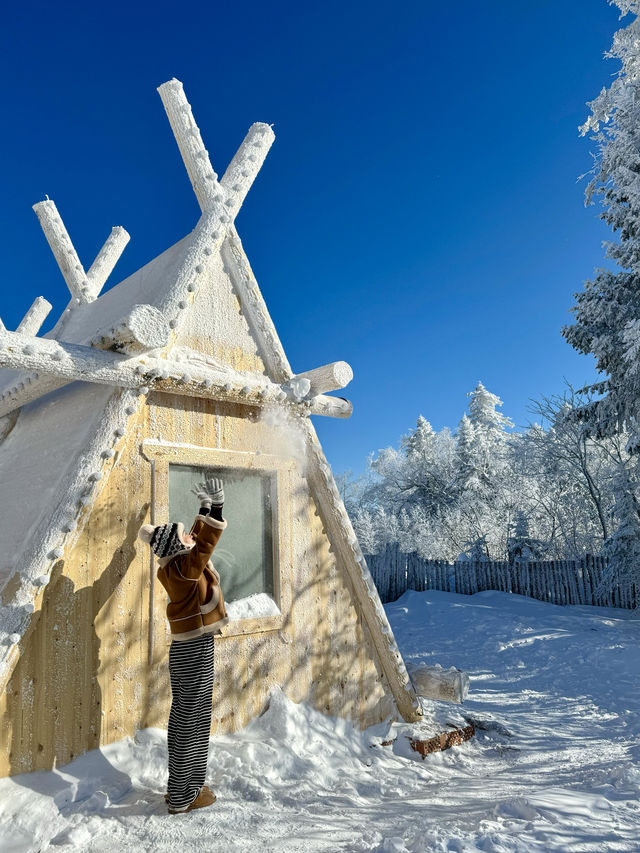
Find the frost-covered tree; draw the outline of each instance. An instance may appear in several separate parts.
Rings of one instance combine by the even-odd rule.
[[[457,561],[468,561],[477,562],[490,559],[487,542],[485,536],[480,536],[475,539],[466,541],[464,549],[458,556]]]
[[[525,511],[519,508],[515,515],[513,535],[508,539],[508,552],[509,562],[516,560],[537,560],[542,559],[546,549],[545,544],[543,541],[531,536],[529,528],[529,520]]]
[[[579,352],[596,356],[596,369],[606,377],[587,389],[604,396],[589,403],[573,414],[586,424],[594,436],[611,435],[626,429],[629,433],[627,448],[631,453],[640,450],[640,20],[636,17],[629,25],[615,33],[611,49],[604,55],[622,62],[616,77],[590,104],[591,114],[580,130],[583,135],[590,132],[598,147],[592,178],[586,189],[585,204],[593,203],[594,196],[601,196],[601,217],[620,238],[606,243],[606,256],[617,263],[618,270],[598,269],[593,280],[586,281],[584,291],[575,294],[576,304],[571,310],[575,317],[575,324],[563,326],[562,335]],[[638,4],[629,0],[615,0],[623,16],[629,13],[637,15]]]
[[[460,492],[469,491],[480,493],[483,488],[484,472],[480,463],[476,456],[475,430],[471,421],[465,412],[459,423],[456,435],[456,458],[457,462],[456,483]]]
[[[613,512],[618,522],[618,526],[612,536],[605,542],[602,552],[608,559],[607,569],[602,575],[599,591],[608,592],[614,585],[623,590],[630,592],[634,583],[640,591],[640,507],[638,483],[633,470],[620,463],[613,479],[613,490],[615,501]]]
[[[481,539],[485,544],[488,556],[497,559],[505,558],[512,503],[511,486],[508,475],[508,449],[511,436],[506,432],[506,428],[514,426],[512,420],[497,411],[495,407],[503,405],[500,398],[486,389],[479,381],[474,390],[466,395],[470,397],[469,412],[460,421],[456,435],[458,468],[457,481],[459,487],[458,508],[464,520],[464,532],[470,541]]]

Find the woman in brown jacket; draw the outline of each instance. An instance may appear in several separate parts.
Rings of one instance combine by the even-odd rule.
[[[218,573],[209,559],[227,523],[222,516],[224,497],[222,481],[218,478],[208,479],[192,490],[200,500],[200,509],[190,533],[186,534],[181,522],[155,526],[146,523],[139,530],[138,537],[149,544],[159,560],[157,576],[169,595],[167,611],[172,637],[169,655],[169,663],[172,697],[168,728],[168,753],[169,773],[167,801],[169,813],[184,812],[210,805],[216,800],[216,795],[204,783],[208,758],[208,747],[211,723],[214,668],[214,636],[228,620]]]

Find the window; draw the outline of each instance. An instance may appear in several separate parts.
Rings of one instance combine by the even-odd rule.
[[[252,594],[264,592],[274,598],[273,509],[272,501],[275,497],[275,477],[269,473],[232,468],[169,464],[169,518],[173,521],[181,521],[188,532],[198,511],[198,499],[190,490],[207,477],[219,477],[223,482],[225,497],[223,515],[228,525],[213,554],[212,561],[223,579],[225,600],[229,603]]]
[[[225,493],[224,518],[229,522],[212,555],[212,561],[219,573],[226,603],[239,602],[239,612],[245,612],[240,601],[261,592],[274,600],[277,612],[233,617],[222,629],[223,637],[276,630],[292,635],[292,575],[293,477],[298,465],[294,459],[273,454],[212,448],[148,438],[143,440],[141,448],[144,458],[150,463],[149,482],[153,524],[161,524],[169,520],[182,522],[189,532],[199,508],[198,498],[189,490],[207,475],[222,478]],[[164,612],[164,599],[156,590],[157,561],[151,560],[150,581],[152,598],[159,618]],[[166,622],[166,642],[170,643],[169,623]],[[153,645],[153,620],[150,620],[151,645]]]

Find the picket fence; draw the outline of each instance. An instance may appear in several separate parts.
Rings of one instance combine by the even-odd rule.
[[[525,561],[506,562],[500,561],[458,561],[451,563],[444,560],[424,559],[413,553],[402,552],[397,544],[387,546],[383,553],[364,556],[383,603],[395,601],[408,589],[419,591],[430,589],[469,594],[485,590],[497,590],[520,594],[556,604],[580,604],[634,608],[640,603],[640,589],[635,584],[629,589],[614,588],[597,596],[595,592],[606,564],[606,558],[586,555],[579,560]]]

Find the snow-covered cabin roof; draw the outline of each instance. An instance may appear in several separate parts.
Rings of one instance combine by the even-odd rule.
[[[253,399],[290,404],[304,414],[350,414],[349,402],[323,393],[346,385],[352,374],[343,361],[294,376],[232,222],[274,136],[268,125],[254,125],[219,183],[213,172],[180,84],[173,80],[159,88],[203,214],[191,233],[116,286],[98,296],[95,291],[105,284],[92,271],[114,266],[99,260],[114,250],[106,244],[87,275],[79,264],[69,272],[66,254],[74,251],[52,201],[36,204],[43,227],[74,298],[52,331],[37,338],[27,316],[15,334],[0,327],[0,363],[5,381],[0,392],[0,488],[4,511],[0,516],[0,541],[4,544],[0,576],[0,685],[4,687],[19,656],[19,643],[30,623],[39,591],[48,583],[52,567],[76,540],[127,429],[128,421],[144,403],[147,391],[145,370],[154,365],[155,388],[221,399],[250,394]],[[419,703],[333,477],[309,417],[299,417],[309,457],[306,472],[315,497],[330,523],[332,544],[358,583],[356,593],[399,708],[421,715]],[[215,313],[211,299],[195,300],[215,280],[215,266],[224,267],[242,307],[241,322],[249,332],[264,371],[252,376],[194,352],[185,370],[166,377],[184,355],[180,342],[206,334],[232,342],[240,327],[220,327],[225,312]],[[168,322],[166,345],[150,350],[113,346],[135,306],[143,306]]]

